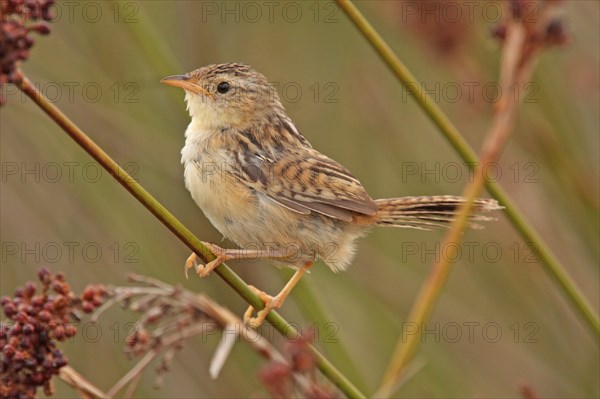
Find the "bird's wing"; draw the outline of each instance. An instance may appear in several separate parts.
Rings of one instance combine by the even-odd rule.
[[[300,150],[288,150],[276,157],[266,157],[258,155],[245,156],[236,177],[244,181],[249,187],[264,194],[277,203],[295,212],[307,215],[314,212],[344,221],[351,222],[354,214],[373,215],[377,212],[377,206],[357,179],[343,166],[315,150],[307,148]]]

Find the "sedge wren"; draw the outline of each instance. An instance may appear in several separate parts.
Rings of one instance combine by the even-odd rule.
[[[243,318],[254,328],[262,323],[270,310],[279,307],[305,272],[316,260],[321,259],[335,272],[345,270],[355,255],[355,240],[374,226],[405,227],[423,229],[447,225],[465,199],[454,196],[435,196],[405,197],[373,200],[359,181],[345,167],[314,149],[287,115],[274,88],[263,75],[246,65],[235,63],[226,63],[206,66],[184,75],[170,76],[162,79],[162,83],[183,88],[191,121],[185,133],[185,145],[181,151],[186,186],[193,199],[213,225],[226,237],[236,243],[241,249],[225,249],[213,244],[205,243],[217,258],[206,265],[198,265],[196,254],[191,254],[186,263],[186,271],[193,267],[201,278],[206,276],[218,265],[230,259],[251,258],[269,258],[276,262],[296,268],[296,272],[280,293],[273,297],[253,288],[266,305],[253,317],[254,308],[249,307]],[[475,211],[489,211],[501,208],[494,199],[476,199],[474,205]],[[472,222],[488,220],[492,218],[476,214],[470,217]]]

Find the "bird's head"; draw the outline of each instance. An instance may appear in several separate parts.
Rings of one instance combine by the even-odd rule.
[[[267,80],[265,76],[257,72],[247,65],[235,63],[228,63],[224,64],[215,64],[200,68],[187,74],[170,76],[160,80],[163,83],[185,89],[188,110],[193,122],[204,128],[210,129],[223,128],[241,128],[262,118],[266,118],[269,114],[283,109],[278,96],[273,86]]]

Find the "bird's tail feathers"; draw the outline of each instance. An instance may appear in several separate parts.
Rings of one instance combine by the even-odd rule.
[[[440,227],[448,227],[455,218],[461,205],[467,201],[465,197],[443,195],[445,196],[426,196],[379,199],[375,201],[377,205],[376,225],[381,226],[401,227],[428,230]],[[472,212],[467,225],[472,228],[479,229],[484,227],[476,222],[482,222],[496,220],[492,217],[479,214],[478,212],[486,212],[503,209],[495,199],[475,199]]]

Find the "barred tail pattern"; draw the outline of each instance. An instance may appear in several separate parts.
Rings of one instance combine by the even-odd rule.
[[[402,227],[428,230],[439,227],[448,227],[457,214],[459,207],[466,202],[466,198],[462,197],[446,195],[442,196],[426,196],[379,199],[375,201],[378,209],[376,216],[376,226]],[[469,218],[468,226],[477,230],[484,227],[476,222],[482,222],[496,220],[495,218],[479,214],[478,212],[485,212],[503,209],[495,199],[475,199],[473,212]]]

